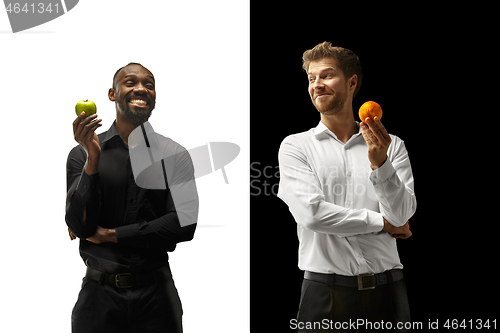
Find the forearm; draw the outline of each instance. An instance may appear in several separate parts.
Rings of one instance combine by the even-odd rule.
[[[288,205],[289,209],[297,223],[305,228],[316,232],[336,235],[341,237],[345,237],[359,234],[363,234],[381,231],[383,227],[383,219],[380,213],[366,209],[356,209],[346,208],[326,201],[321,196],[315,197],[309,194],[309,198],[299,191],[291,191],[294,193],[287,193],[285,184],[280,180],[280,189],[278,196]]]
[[[65,218],[68,226],[77,237],[85,239],[94,235],[95,232],[99,223],[100,206],[99,191],[99,185],[98,174],[89,175],[82,171],[81,177],[75,179],[69,189],[66,204],[66,214]]]
[[[140,248],[164,249],[171,251],[175,248],[177,243],[191,240],[194,236],[196,224],[192,224],[187,226],[181,227],[176,213],[172,212],[152,221],[146,221],[130,225],[115,228],[118,243],[123,245]]]
[[[73,234],[79,238],[85,239],[94,235],[99,224],[99,220],[98,216],[94,216],[97,214],[87,214],[87,211],[91,212],[91,211],[95,210],[94,205],[90,204],[84,205],[82,198],[78,198],[75,194],[67,207],[65,219],[67,225],[73,233]]]
[[[172,251],[175,247],[177,243],[191,240],[194,236],[198,215],[199,201],[194,180],[183,183],[172,185],[169,192],[166,203],[167,213],[161,217],[148,221],[144,221],[134,224],[116,228],[118,243],[141,248],[153,248],[164,249]]]
[[[117,243],[116,229],[108,229],[98,226],[95,233],[92,237],[87,238],[88,241],[98,244],[103,243],[110,242]]]
[[[327,234],[333,234],[342,237],[346,237],[356,235],[372,233],[381,231],[383,227],[383,219],[381,214],[367,209],[354,209],[344,208],[339,210],[331,207],[331,205],[325,205],[324,209],[330,212],[326,214],[321,214],[322,209],[320,208],[317,215],[316,213],[308,222],[303,221],[297,222],[307,228],[314,231]]]
[[[85,173],[88,175],[90,175],[97,174],[99,171],[100,153],[99,155],[89,155],[87,158],[84,168]]]
[[[416,200],[413,188],[413,178],[411,174],[411,169],[408,164],[405,169],[400,169],[400,176],[388,159],[381,167],[373,171],[370,177],[374,187],[375,193],[379,202],[381,214],[392,224],[398,227],[402,226],[409,220],[416,210]]]

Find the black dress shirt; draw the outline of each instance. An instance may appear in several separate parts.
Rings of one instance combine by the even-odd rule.
[[[69,154],[67,162],[67,180],[66,223],[76,236],[80,238],[80,255],[88,267],[111,273],[130,272],[141,272],[153,270],[168,263],[168,251],[173,251],[177,243],[191,240],[195,232],[198,208],[198,199],[194,178],[194,170],[188,151],[170,139],[165,139],[169,148],[176,152],[175,156],[164,161],[169,171],[165,174],[168,180],[167,189],[147,189],[139,187],[135,181],[130,158],[129,148],[121,139],[114,122],[109,130],[98,135],[101,152],[98,174],[89,175],[84,172],[86,153],[81,145],[74,147]],[[118,243],[106,243],[96,244],[85,240],[95,234],[97,226],[116,230]],[[174,191],[182,191],[183,195],[174,203],[173,197],[177,198]],[[178,215],[182,212],[184,223],[180,223]],[[86,219],[83,223],[83,211],[86,206]],[[170,181],[176,179],[175,184]]]

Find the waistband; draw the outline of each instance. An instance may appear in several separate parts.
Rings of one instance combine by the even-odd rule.
[[[401,269],[394,269],[376,274],[371,273],[356,275],[358,276],[347,276],[335,274],[328,274],[305,271],[304,278],[305,279],[327,284],[331,286],[356,287],[360,290],[364,290],[373,289],[379,286],[399,281],[403,279],[403,273]]]
[[[156,270],[150,272],[138,273],[125,273],[113,274],[107,273],[88,267],[85,276],[90,279],[105,284],[113,285],[118,288],[122,288],[143,287],[167,280],[171,275],[170,270],[168,266],[164,266]]]

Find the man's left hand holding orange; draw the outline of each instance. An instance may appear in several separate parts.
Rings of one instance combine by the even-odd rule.
[[[373,171],[383,165],[387,158],[387,151],[390,144],[391,140],[390,136],[378,117],[374,117],[374,121],[370,118],[366,118],[364,122],[361,123],[361,128],[362,134],[368,146],[368,157]]]

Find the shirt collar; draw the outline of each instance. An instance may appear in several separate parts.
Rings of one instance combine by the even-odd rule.
[[[103,143],[109,140],[115,136],[120,136],[118,130],[117,132],[116,123],[116,119],[106,133],[103,140]]]
[[[116,124],[116,119],[106,133],[104,139],[103,138],[103,143],[107,141],[116,136],[120,136],[119,132],[117,131]],[[154,133],[154,131],[149,121],[146,121],[143,125],[147,134]],[[140,133],[141,133],[142,136],[142,130]],[[140,128],[140,127],[141,126],[137,127]]]
[[[319,121],[319,124],[313,129],[313,133],[315,136],[317,140],[327,139],[329,137],[337,138],[335,134],[329,130],[323,122]],[[351,137],[353,138],[361,134],[361,129],[360,124],[357,120],[356,122],[358,126],[358,133],[355,134]]]

